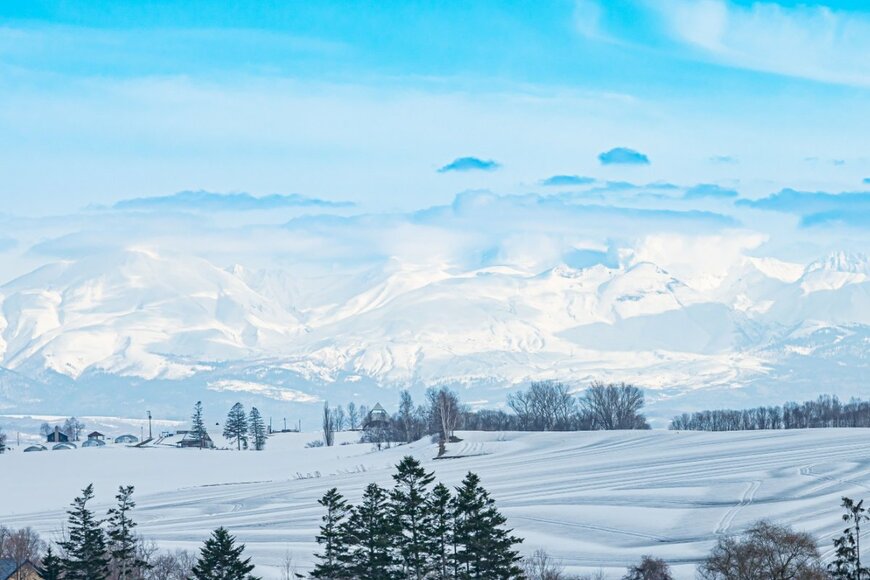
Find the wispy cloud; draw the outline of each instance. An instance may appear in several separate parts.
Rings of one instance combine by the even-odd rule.
[[[460,157],[438,169],[438,173],[455,172],[478,171],[492,171],[499,168],[500,164],[493,160],[487,160],[475,157]]]
[[[170,195],[127,199],[116,202],[112,207],[118,210],[179,210],[213,212],[226,211],[248,211],[295,207],[308,207],[333,208],[352,207],[354,203],[343,201],[332,201],[308,197],[298,194],[275,194],[258,197],[247,193],[216,193],[205,191],[185,191]]]
[[[735,164],[739,163],[739,159],[737,157],[729,155],[717,155],[710,157],[710,162],[717,164]]]
[[[694,48],[707,58],[725,65],[830,83],[870,87],[870,16],[865,12],[834,10],[825,6],[808,5],[786,6],[771,2],[756,2],[746,5],[724,0],[705,0],[701,1],[671,0],[657,1],[643,0],[665,23],[666,32],[676,41]]]
[[[556,187],[563,186],[570,186],[587,185],[595,182],[595,179],[590,177],[575,175],[555,175],[548,178],[541,180],[540,184],[544,186],[552,186]]]
[[[797,191],[792,189],[784,189],[777,193],[757,200],[737,200],[736,205],[751,208],[803,215],[818,214],[830,212],[870,212],[870,192],[850,192],[838,193]]]
[[[684,194],[684,199],[691,199],[714,198],[720,199],[735,198],[740,195],[735,189],[724,188],[715,184],[698,184],[688,189]]]
[[[870,177],[868,177],[863,179],[863,183],[866,184],[870,185]]]
[[[648,156],[633,149],[622,147],[617,147],[602,153],[598,157],[601,164],[606,165],[619,164],[642,165],[648,165],[650,162]]]

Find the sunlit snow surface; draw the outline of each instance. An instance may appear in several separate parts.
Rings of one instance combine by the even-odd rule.
[[[195,549],[213,527],[226,526],[244,542],[264,578],[278,577],[276,567],[288,549],[302,571],[310,566],[321,510],[315,501],[333,485],[355,501],[368,481],[390,486],[392,467],[404,454],[413,454],[447,483],[456,485],[469,469],[478,473],[519,535],[525,538],[523,552],[544,548],[577,572],[603,569],[612,579],[620,577],[626,565],[649,553],[674,563],[679,578],[694,578],[694,565],[721,535],[738,532],[759,518],[769,518],[815,534],[826,557],[831,555],[831,537],[843,527],[839,517],[840,496],[870,497],[870,431],[841,429],[720,433],[667,432],[507,433],[458,433],[464,441],[449,446],[448,454],[459,458],[435,461],[436,447],[427,440],[374,453],[369,444],[338,445],[332,448],[306,449],[303,444],[318,437],[311,433],[274,435],[265,452],[179,450],[171,447],[136,449],[113,446],[64,452],[12,453],[0,457],[0,471],[16,475],[4,478],[0,502],[0,523],[13,526],[31,525],[51,537],[59,531],[65,507],[83,485],[94,481],[100,510],[105,508],[119,483],[135,484],[141,533],[165,547]],[[338,441],[355,441],[354,434],[343,433]]]

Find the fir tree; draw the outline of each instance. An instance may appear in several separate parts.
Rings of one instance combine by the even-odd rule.
[[[455,577],[453,531],[454,533],[453,500],[450,491],[445,485],[438,483],[433,489],[429,499],[428,509],[430,517],[430,533],[432,541],[431,548],[431,566],[436,578],[443,579]]]
[[[192,418],[192,427],[191,432],[198,442],[201,450],[204,447],[207,433],[203,417],[203,409],[201,401],[197,401],[195,405],[194,412]]]
[[[108,546],[111,559],[111,566],[118,580],[125,580],[139,578],[145,570],[149,568],[148,564],[138,556],[138,540],[133,531],[137,524],[130,518],[130,513],[136,504],[132,499],[134,486],[121,486],[116,497],[117,505],[108,511]]]
[[[425,472],[418,460],[410,456],[405,456],[397,466],[397,472],[393,477],[396,486],[390,494],[393,523],[400,528],[396,538],[397,546],[405,577],[420,580],[425,577],[431,565],[430,554],[433,548],[429,507],[429,493],[428,486],[434,481],[434,474]]]
[[[82,492],[82,495],[74,499],[71,509],[67,511],[68,517],[68,539],[60,544],[64,551],[65,555],[61,566],[65,580],[103,580],[109,577],[108,562],[104,533],[101,527],[102,522],[96,519],[92,511],[87,508],[87,502],[94,498],[93,485],[89,484]]]
[[[523,578],[522,572],[517,564],[521,560],[518,552],[512,548],[523,540],[510,535],[511,530],[503,529],[506,519],[496,508],[494,501],[480,484],[478,475],[469,472],[457,490],[454,515],[456,522],[455,537],[456,547],[457,577],[462,580],[479,579],[495,580]]]
[[[247,449],[248,421],[245,410],[241,403],[236,402],[232,407],[227,416],[223,433],[224,438],[237,443],[237,449],[241,450],[243,441]]]
[[[51,546],[49,545],[45,556],[42,560],[42,565],[38,569],[38,573],[43,580],[61,580],[62,576],[62,561],[54,552]]]
[[[403,576],[397,572],[393,549],[397,529],[390,513],[387,491],[372,482],[365,489],[361,504],[353,508],[350,517],[344,527],[347,533],[349,548],[348,569],[350,576],[356,580],[386,580],[402,578]]]
[[[243,543],[236,548],[235,543],[235,538],[229,534],[225,528],[220,527],[213,532],[211,537],[206,540],[199,557],[192,571],[192,580],[260,580],[249,573],[255,568],[248,558],[243,560],[242,555],[245,547]]]
[[[260,413],[256,407],[252,407],[248,422],[250,436],[253,442],[254,449],[258,451],[263,450],[265,446],[267,437],[265,425]]]
[[[316,541],[322,548],[323,552],[315,554],[316,558],[320,560],[315,567],[311,577],[326,580],[336,580],[351,577],[346,569],[347,539],[345,527],[346,520],[350,510],[350,506],[338,492],[336,488],[332,488],[317,502],[326,509],[320,529],[320,533],[316,537]]]
[[[835,559],[829,566],[829,570],[833,578],[837,580],[864,580],[870,577],[870,568],[862,567],[861,562],[860,544],[861,522],[870,519],[866,513],[867,509],[863,508],[863,500],[856,502],[848,497],[842,497],[842,506],[846,512],[841,518],[849,524],[842,536],[834,539],[835,553]]]

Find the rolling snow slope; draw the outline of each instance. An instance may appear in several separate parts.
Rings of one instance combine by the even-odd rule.
[[[404,454],[414,454],[445,483],[457,484],[468,470],[477,471],[518,534],[524,538],[523,553],[543,547],[574,571],[604,570],[610,578],[619,578],[627,565],[648,553],[672,562],[680,579],[694,578],[694,566],[720,536],[738,532],[758,519],[769,518],[815,534],[824,555],[831,556],[831,537],[840,531],[840,496],[865,497],[870,493],[870,451],[865,430],[810,430],[718,433],[675,432],[497,433],[458,433],[464,440],[448,447],[449,460],[433,460],[437,446],[424,441],[375,453],[368,445],[341,445],[331,448],[307,449],[302,446],[316,434],[274,435],[263,453],[186,450],[163,447],[146,449],[110,448],[0,455],[0,466],[18,475],[6,482],[0,500],[0,523],[16,526],[32,525],[49,536],[59,530],[65,506],[86,483],[95,482],[100,509],[105,508],[118,484],[135,484],[139,530],[165,547],[195,549],[213,528],[224,524],[245,543],[258,566],[257,572],[267,578],[277,577],[276,567],[288,549],[302,570],[311,565],[315,534],[322,514],[315,501],[333,485],[355,501],[368,481],[390,486],[392,467]],[[347,432],[338,441],[353,439]]]

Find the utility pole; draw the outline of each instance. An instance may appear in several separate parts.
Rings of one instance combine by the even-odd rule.
[[[149,439],[152,439],[153,435],[152,434],[152,415],[150,410],[148,410],[147,413],[149,428]]]

